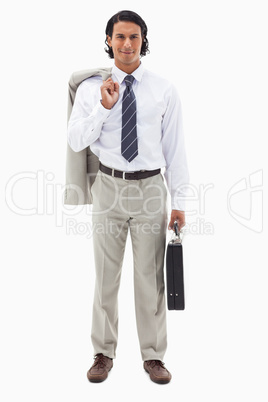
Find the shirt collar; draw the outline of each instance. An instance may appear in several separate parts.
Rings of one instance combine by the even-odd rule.
[[[114,74],[120,85],[122,83],[124,79],[128,74],[125,72],[121,70],[114,64],[112,70],[112,74]],[[143,73],[144,73],[144,68],[141,62],[139,66],[131,75],[139,82],[141,81]]]

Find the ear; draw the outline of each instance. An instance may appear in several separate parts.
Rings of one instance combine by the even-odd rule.
[[[107,36],[107,42],[109,47],[112,47],[111,42],[112,42],[112,38],[108,35]]]

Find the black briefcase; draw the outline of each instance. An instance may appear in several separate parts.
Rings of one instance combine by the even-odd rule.
[[[166,254],[166,278],[167,300],[168,310],[184,310],[185,308],[184,286],[183,265],[183,250],[177,223],[175,220],[174,226],[175,236],[172,240],[168,242]]]

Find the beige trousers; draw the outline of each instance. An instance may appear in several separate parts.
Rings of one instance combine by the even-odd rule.
[[[133,253],[134,275],[134,287],[136,322],[142,359],[147,360],[155,359],[163,360],[167,345],[166,322],[166,307],[164,289],[164,262],[167,220],[166,199],[167,193],[162,174],[139,180],[125,180],[113,177],[99,171],[91,190],[93,199],[93,213],[92,217],[93,229],[93,240],[96,275],[91,337],[94,350],[94,354],[101,353],[115,359],[118,335],[118,294],[123,260],[127,235],[130,230]]]

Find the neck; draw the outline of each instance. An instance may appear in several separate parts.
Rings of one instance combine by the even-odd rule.
[[[115,62],[115,66],[126,73],[130,75],[131,74],[138,68],[141,63],[140,61],[134,65],[135,64],[129,65],[127,65],[119,63],[116,60]]]

